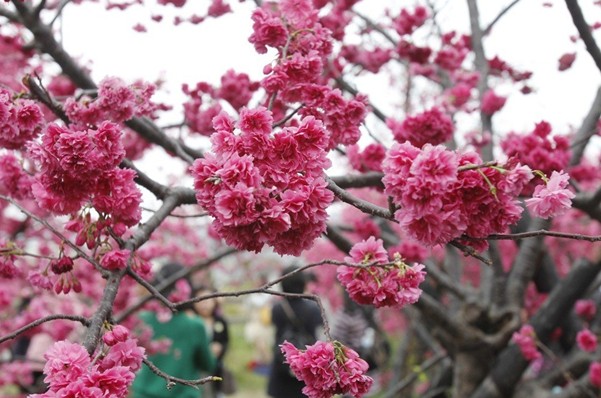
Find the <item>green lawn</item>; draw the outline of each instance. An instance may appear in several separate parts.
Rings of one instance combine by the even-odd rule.
[[[225,363],[230,369],[234,373],[240,394],[256,397],[260,397],[265,395],[267,381],[267,377],[256,373],[246,367],[253,358],[253,347],[244,337],[244,322],[237,317],[233,318],[229,323],[230,345],[225,358]]]

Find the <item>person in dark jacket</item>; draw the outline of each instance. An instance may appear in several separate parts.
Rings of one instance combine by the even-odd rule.
[[[219,301],[216,297],[196,302],[194,307],[199,316],[203,319],[211,345],[211,349],[217,360],[216,368],[214,372],[214,376],[224,377],[224,358],[227,352],[229,344],[229,337],[228,324],[222,313]],[[213,382],[209,384],[210,393],[209,396],[213,398],[222,398],[224,395],[222,382]],[[197,298],[217,292],[213,289],[205,287],[201,287],[196,294]]]
[[[288,365],[283,363],[279,345],[283,343],[284,336],[288,329],[300,327],[303,333],[308,336],[310,345],[316,341],[323,322],[320,309],[314,301],[298,298],[286,297],[276,303],[272,309],[272,322],[275,326],[274,353],[274,358],[269,376],[267,394],[273,398],[303,398],[302,389],[305,385],[292,374]],[[299,272],[283,280],[280,284],[284,293],[304,294],[308,278],[306,274]],[[288,266],[281,275],[287,274],[295,270],[297,266]]]

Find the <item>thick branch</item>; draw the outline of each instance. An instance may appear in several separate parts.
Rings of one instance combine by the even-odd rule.
[[[369,172],[359,175],[355,174],[351,174],[342,176],[330,177],[331,180],[339,187],[343,189],[353,188],[372,187],[384,188],[382,181],[383,173],[377,172]]]
[[[566,4],[572,18],[572,20],[579,33],[579,34],[585,45],[587,50],[600,72],[601,70],[601,52],[593,36],[589,25],[586,21],[577,0],[566,0]]]
[[[558,284],[541,307],[533,317],[530,322],[534,329],[538,338],[545,344],[551,335],[553,331],[571,309],[575,303],[593,282],[601,269],[601,263],[593,264],[584,261],[574,267],[570,273]],[[507,396],[511,396],[528,364],[522,355],[517,345],[511,344],[500,354],[490,374],[471,397],[474,398],[499,398]]]
[[[597,130],[597,124],[601,116],[601,86],[597,91],[595,98],[591,106],[580,127],[573,138],[572,143],[572,156],[569,165],[572,166],[579,164],[590,138],[596,134]]]
[[[364,212],[365,213],[380,217],[385,219],[394,220],[392,213],[388,209],[380,207],[371,203],[356,197],[352,195],[343,189],[340,188],[333,180],[328,177],[325,177],[328,183],[328,187],[334,194],[338,198],[342,201],[351,205]]]
[[[476,0],[467,0],[470,18],[471,36],[471,43],[475,58],[475,67],[480,76],[478,83],[479,100],[482,100],[484,94],[488,88],[488,63],[485,54],[483,42],[483,32],[480,23],[480,19],[478,6]],[[480,110],[480,116],[483,132],[489,132],[492,136],[492,117]],[[493,159],[492,146],[492,142],[482,148],[482,156],[484,161],[489,161]]]
[[[104,321],[109,319],[118,290],[122,279],[125,274],[126,270],[122,270],[117,272],[110,272],[105,286],[100,304],[98,308],[90,320],[89,326],[83,338],[83,345],[90,354],[91,355],[95,350],[99,341]]]
[[[508,300],[508,304],[516,308],[522,308],[524,303],[525,290],[527,285],[532,279],[539,260],[540,254],[543,249],[543,235],[539,235],[532,239],[523,241],[521,245],[508,279],[506,294]],[[541,230],[550,225],[550,221],[539,219],[534,219],[531,224],[531,230]]]
[[[168,217],[175,208],[182,204],[181,200],[187,193],[187,189],[172,188],[164,199],[161,206],[145,223],[140,225],[133,235],[128,241],[124,247],[130,251],[134,251],[150,238],[153,231],[160,226],[163,221]]]
[[[326,228],[325,234],[330,241],[340,250],[344,253],[348,254],[352,247],[352,243],[342,235],[337,227],[328,224]]]

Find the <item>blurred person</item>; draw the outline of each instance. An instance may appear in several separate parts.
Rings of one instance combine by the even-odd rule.
[[[382,371],[387,364],[390,354],[391,347],[384,333],[376,321],[371,308],[359,305],[351,299],[346,291],[343,292],[344,304],[334,318],[331,334],[332,338],[338,341],[357,352],[369,365],[368,375],[374,379],[374,383],[371,388],[370,392],[374,392],[379,390],[378,379],[378,371]],[[343,397],[350,397],[350,395],[344,395]]]
[[[145,311],[140,314],[140,319],[153,329],[153,340],[168,338],[171,342],[168,352],[149,355],[147,359],[168,375],[188,380],[202,378],[201,372],[214,372],[217,360],[211,351],[205,323],[194,311],[193,304],[173,314],[167,322],[160,322],[155,312]],[[137,374],[133,384],[131,398],[195,398],[202,397],[202,391],[190,386],[176,384],[168,390],[166,380],[157,375],[144,365]],[[185,268],[180,263],[168,263],[160,269],[152,285],[157,286]],[[169,297],[174,288],[161,290],[164,296]],[[187,281],[189,290],[191,290],[189,281]]]
[[[272,365],[269,377],[267,392],[271,398],[303,398],[302,389],[305,385],[292,374],[288,365],[283,363],[280,347],[289,331],[293,330],[307,337],[306,344],[311,344],[316,341],[323,322],[319,307],[314,301],[293,297],[285,297],[275,303],[272,309],[272,322],[275,327],[274,351]],[[305,293],[308,275],[298,272],[286,278],[281,283],[282,291],[286,293],[299,294]],[[297,265],[293,265],[283,269],[282,276],[298,269]],[[296,347],[303,349],[305,347]]]
[[[194,303],[194,308],[196,312],[202,319],[206,328],[209,341],[211,341],[211,349],[216,358],[216,365],[214,375],[220,377],[228,377],[224,373],[224,358],[228,350],[229,342],[229,336],[228,323],[224,317],[221,310],[220,301],[218,298],[211,298]],[[221,398],[225,395],[223,390],[224,382],[213,382],[205,386],[207,387],[205,391],[209,392],[208,396],[215,398]],[[209,295],[215,293],[215,290],[207,287],[200,287],[196,294],[196,297]]]

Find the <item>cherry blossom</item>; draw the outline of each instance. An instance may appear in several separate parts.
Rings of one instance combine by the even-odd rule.
[[[285,356],[286,360],[297,379],[303,381],[306,385],[303,389],[303,393],[311,398],[329,398],[337,394],[348,394],[356,398],[363,397],[369,390],[373,382],[372,378],[365,375],[368,369],[367,363],[359,357],[355,351],[337,342],[327,342],[319,341],[303,350],[299,350],[286,340],[280,347]]]

